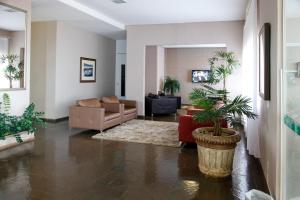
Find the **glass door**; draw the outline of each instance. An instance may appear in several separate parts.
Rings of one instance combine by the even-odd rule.
[[[283,20],[283,58],[282,81],[282,125],[282,195],[282,199],[293,200],[300,200],[300,126],[300,0],[284,0]]]

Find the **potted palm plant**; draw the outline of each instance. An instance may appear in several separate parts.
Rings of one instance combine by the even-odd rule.
[[[179,81],[175,79],[168,76],[167,78],[166,76],[166,79],[164,83],[164,92],[172,94],[170,95],[173,96],[175,95],[173,94],[180,91],[180,85]]]
[[[199,168],[201,172],[208,176],[217,177],[225,177],[231,174],[235,148],[241,137],[238,131],[231,128],[226,128],[228,123],[233,127],[237,127],[241,124],[240,117],[243,115],[249,118],[255,119],[257,116],[253,111],[250,105],[251,99],[239,95],[231,100],[227,98],[229,92],[226,90],[226,78],[233,73],[234,68],[239,65],[232,52],[217,52],[215,56],[209,59],[209,61],[211,68],[211,73],[209,79],[209,84],[213,85],[223,81],[223,89],[215,89],[208,85],[202,84],[200,88],[196,89],[190,94],[190,98],[194,105],[205,109],[200,112],[196,112],[193,117],[198,122],[208,121],[213,123],[213,127],[205,127],[196,129],[193,133],[193,135],[197,143]]]
[[[252,108],[249,104],[251,100],[246,97],[238,96],[232,100],[227,100],[226,103],[219,101],[216,102],[212,99],[206,96],[200,97],[202,95],[206,93],[205,89],[194,90],[194,96],[198,95],[199,97],[194,104],[206,108],[201,112],[199,112],[194,115],[194,119],[201,122],[205,121],[209,121],[213,122],[214,127],[205,127],[196,129],[193,133],[193,135],[197,143],[199,167],[201,172],[207,175],[215,177],[225,177],[231,175],[234,153],[236,144],[240,141],[241,137],[238,131],[230,128],[222,128],[220,124],[229,123],[235,128],[241,122],[236,116],[244,115],[245,116],[254,119],[258,116],[252,112]]]
[[[219,83],[222,82],[222,86],[223,86],[222,90],[218,90],[220,91],[224,91],[223,96],[222,94],[223,101],[226,101],[227,96],[226,92],[227,90],[226,85],[227,77],[233,73],[236,68],[240,65],[233,52],[222,51],[218,51],[214,56],[209,59],[209,63],[211,70],[211,74],[210,72],[208,84],[214,85]]]

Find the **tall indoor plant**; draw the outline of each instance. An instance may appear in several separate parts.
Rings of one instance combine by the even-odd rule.
[[[255,119],[257,116],[252,110],[250,105],[251,99],[240,95],[230,100],[227,96],[229,92],[226,87],[226,78],[233,73],[234,68],[239,65],[232,52],[217,52],[215,56],[209,60],[212,72],[209,79],[209,83],[213,85],[223,81],[223,89],[216,89],[211,86],[203,84],[200,88],[196,89],[190,94],[190,98],[194,105],[205,109],[200,112],[196,112],[193,116],[195,120],[200,122],[207,121],[212,122],[213,126],[211,127],[204,127],[196,129],[193,133],[193,135],[197,143],[199,163],[199,168],[201,172],[209,176],[218,177],[225,177],[231,174],[235,148],[241,137],[239,133],[233,129],[227,128],[229,124],[234,127],[240,124],[240,116],[244,115],[249,118]]]
[[[226,93],[227,89],[226,85],[227,77],[233,73],[236,68],[240,65],[233,52],[222,51],[218,51],[214,56],[209,59],[209,63],[211,71],[208,83],[212,85],[213,85],[217,84],[221,82],[222,84],[222,90],[226,92],[224,94],[223,97],[223,101],[225,101],[227,96]]]
[[[180,90],[180,84],[178,80],[174,78],[172,78],[168,76],[165,81],[164,84],[164,92],[169,93],[170,91],[171,96],[175,96],[174,95],[175,92],[179,92]]]

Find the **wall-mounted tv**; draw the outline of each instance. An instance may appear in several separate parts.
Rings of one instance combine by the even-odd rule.
[[[192,70],[192,82],[195,83],[208,82],[210,73],[212,71],[208,70]]]

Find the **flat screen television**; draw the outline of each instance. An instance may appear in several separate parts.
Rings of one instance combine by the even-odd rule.
[[[212,71],[208,70],[192,70],[192,82],[195,83],[208,82],[210,73]]]

